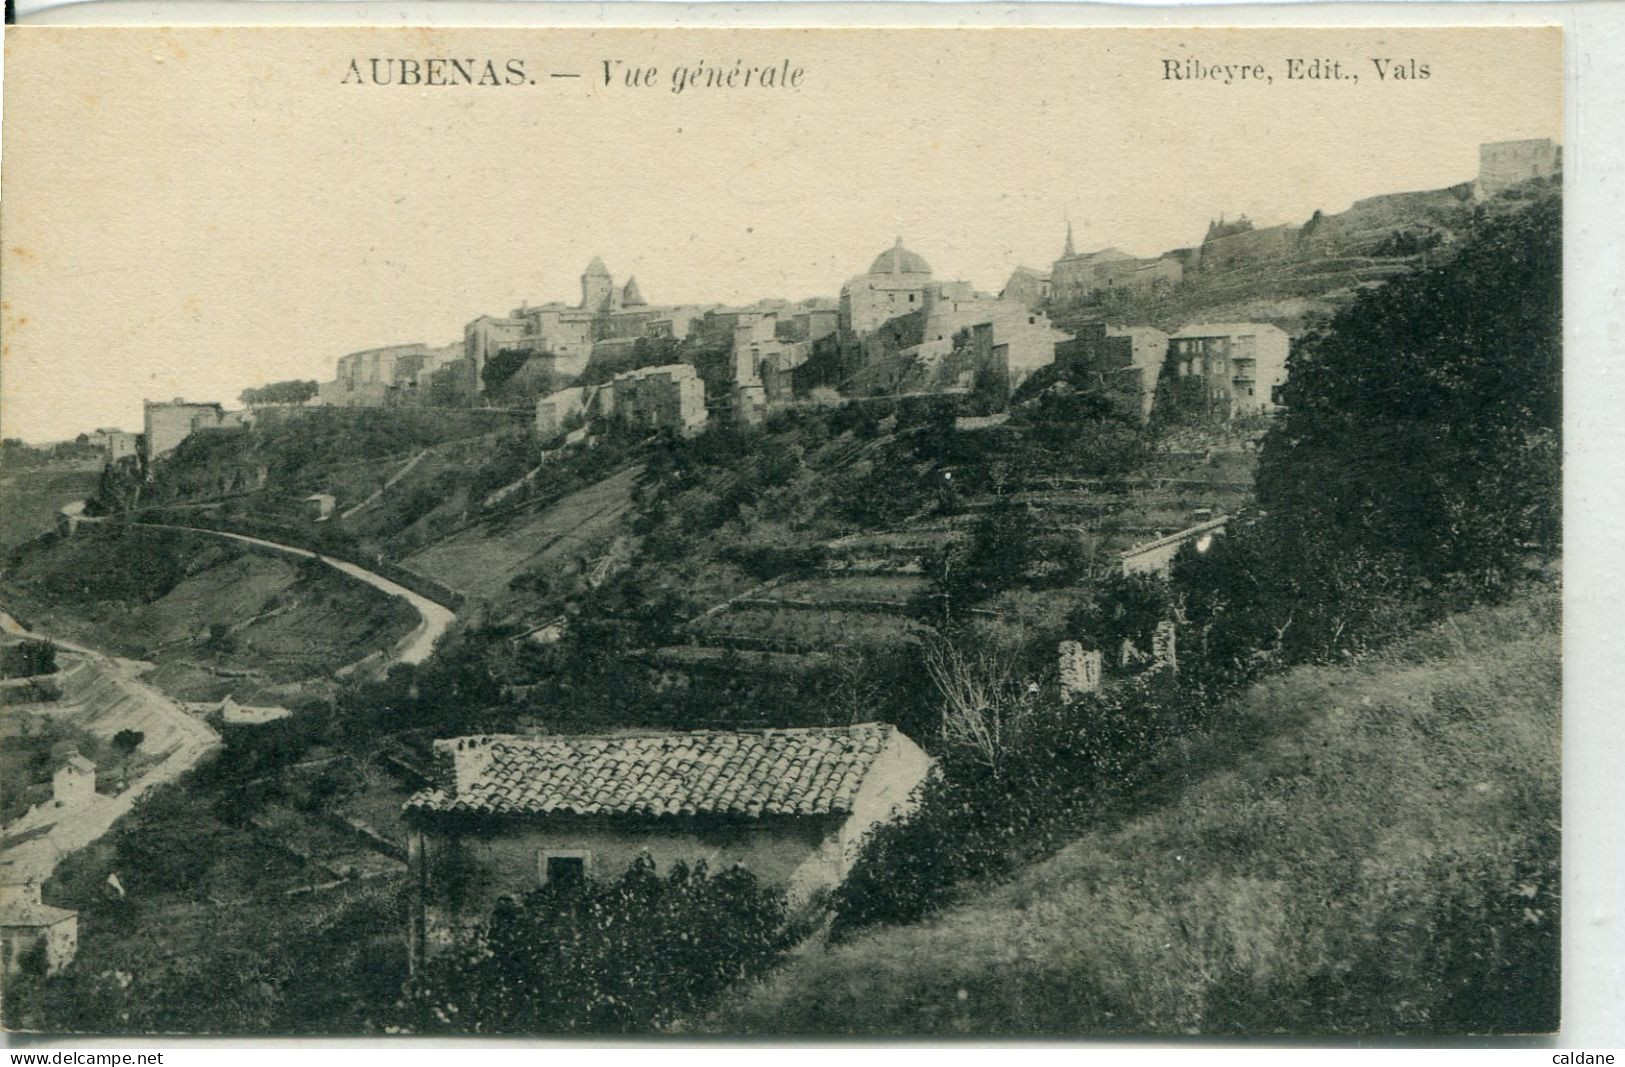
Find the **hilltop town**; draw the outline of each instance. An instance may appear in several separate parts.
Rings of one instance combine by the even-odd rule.
[[[837,292],[744,305],[672,304],[593,257],[569,299],[472,310],[458,342],[389,344],[336,356],[332,379],[260,383],[237,400],[147,399],[140,431],[101,428],[49,450],[6,441],[6,495],[24,504],[6,526],[0,621],[7,1020],[94,1030],[316,1032],[1178,1032],[1256,1026],[1275,1007],[1300,1029],[1381,1028],[1347,1007],[1379,986],[1400,1028],[1537,1029],[1555,1017],[1554,691],[1558,494],[1560,148],[1545,140],[1483,144],[1478,175],[1451,188],[1375,195],[1291,226],[1212,218],[1199,242],[1152,257],[1080,248],[1064,219],[1048,269],[1016,265],[998,294],[982,292],[924,256],[931,235],[884,236]],[[1406,973],[1385,975],[1382,930],[1443,929]],[[1143,923],[1099,857],[1119,865],[1162,910]],[[1428,966],[1466,967],[1489,1001],[1467,1000]],[[1018,999],[985,973],[996,956],[1036,992]],[[1019,961],[986,942],[990,928],[1029,938]],[[1187,823],[1248,861],[1183,843]],[[1360,789],[1387,790],[1380,816]],[[1090,989],[1085,1008],[1055,990]]]
[[[534,408],[536,432],[547,439],[601,417],[691,435],[716,417],[748,424],[824,389],[852,397],[980,391],[981,406],[996,411],[1033,372],[1060,363],[1104,378],[1149,418],[1165,369],[1201,378],[1208,405],[1233,417],[1269,413],[1285,376],[1290,339],[1361,290],[1404,273],[1446,248],[1473,208],[1526,181],[1560,173],[1559,150],[1548,140],[1486,144],[1475,180],[1443,190],[1370,196],[1337,216],[1316,215],[1303,224],[1256,227],[1245,217],[1212,220],[1199,244],[1140,259],[1112,247],[1079,252],[1069,223],[1060,252],[1047,271],[1018,265],[996,296],[937,276],[928,262],[898,239],[833,295],[739,306],[651,304],[634,277],[619,283],[596,257],[581,273],[579,300],[520,305],[505,314],[480,314],[465,325],[460,344],[393,344],[339,356],[331,381],[274,383],[244,391],[242,410],[226,410],[219,402],[148,400],[140,433],[100,429],[88,437],[114,463],[137,456],[152,464],[192,433],[244,428],[260,413],[302,407]]]

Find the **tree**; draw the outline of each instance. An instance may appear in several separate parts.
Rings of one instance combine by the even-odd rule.
[[[245,406],[280,405],[297,405],[302,404],[318,395],[319,385],[315,380],[288,380],[268,384],[261,387],[244,389],[239,395],[239,399]]]
[[[531,358],[531,351],[522,349],[503,349],[488,357],[481,370],[481,378],[486,391],[495,391],[511,379]]]
[[[1264,441],[1258,477],[1259,501],[1283,539],[1314,539],[1377,558],[1394,557],[1415,580],[1483,593],[1503,588],[1529,553],[1554,553],[1560,544],[1561,444],[1561,204],[1554,196],[1510,216],[1483,219],[1454,258],[1365,293],[1294,351],[1282,397],[1287,410]]]
[[[122,729],[112,737],[111,743],[114,748],[126,755],[133,753],[141,744],[144,740],[144,732],[130,729]]]
[[[11,678],[33,677],[54,673],[57,668],[56,657],[56,646],[48,640],[28,639],[19,643],[6,646],[0,654],[0,677]]]

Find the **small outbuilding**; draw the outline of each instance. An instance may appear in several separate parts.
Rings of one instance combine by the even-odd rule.
[[[227,695],[211,713],[223,725],[238,726],[258,726],[281,719],[290,717],[292,713],[289,709],[279,706],[260,706],[239,704],[232,696]]]
[[[436,785],[411,797],[405,806],[416,898],[410,941],[414,962],[452,942],[458,932],[486,918],[496,901],[556,880],[618,877],[639,855],[650,855],[658,868],[704,860],[711,870],[741,865],[766,884],[784,888],[793,904],[839,884],[850,870],[863,836],[876,825],[908,813],[932,764],[929,756],[892,725],[873,723],[844,727],[643,733],[555,737],[477,736],[435,741]]]
[[[76,752],[53,773],[52,784],[53,799],[59,807],[78,807],[94,799],[96,791],[96,764]]]
[[[336,507],[336,499],[333,494],[317,492],[303,498],[302,502],[308,505],[311,518],[317,522],[328,521],[332,516]]]

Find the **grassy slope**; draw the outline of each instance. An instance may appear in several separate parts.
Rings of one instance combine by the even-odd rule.
[[[1559,789],[1560,637],[1558,595],[1545,591],[1503,608],[1475,610],[1370,661],[1337,668],[1302,668],[1258,685],[1241,700],[1234,728],[1184,755],[1188,786],[1137,813],[1086,833],[1061,853],[917,926],[883,929],[832,950],[812,947],[774,976],[746,991],[711,1024],[726,1032],[1025,1033],[1451,1029],[1479,1017],[1477,1028],[1551,1026],[1545,1003],[1530,1003],[1531,958],[1501,962],[1509,983],[1461,983],[1483,954],[1536,944],[1555,969],[1555,907]]]
[[[6,473],[0,481],[0,551],[8,550],[54,528],[58,509],[72,502],[95,494],[101,469],[78,464]]]
[[[3,585],[7,601],[20,616],[47,633],[125,655],[161,659],[171,665],[184,661],[261,672],[268,681],[322,676],[396,640],[417,624],[416,612],[401,601],[323,567],[301,567],[287,557],[258,553],[207,536],[148,531],[112,535],[90,526],[71,539],[37,543],[14,560]],[[207,678],[165,668],[168,691],[185,698],[218,697]],[[243,699],[250,699],[248,684],[239,680],[216,683]],[[211,627],[226,629],[231,639],[223,644],[206,641]]]
[[[622,527],[632,505],[631,494],[640,470],[635,466],[624,469],[580,491],[570,494],[544,508],[481,522],[442,539],[406,558],[406,564],[472,597],[489,600],[504,597],[511,579],[542,564],[558,568],[603,551]]]

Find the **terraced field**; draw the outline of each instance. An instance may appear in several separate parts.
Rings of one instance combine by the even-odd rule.
[[[905,609],[912,598],[927,587],[927,580],[918,574],[888,573],[833,574],[781,584],[758,597],[742,599],[741,606],[768,606],[809,610],[837,609],[846,612],[896,613]]]
[[[794,652],[826,651],[849,643],[870,647],[893,646],[914,641],[923,629],[918,623],[892,615],[821,609],[786,609],[771,607],[742,607],[702,620],[691,627],[695,637],[705,644],[743,650]]]

